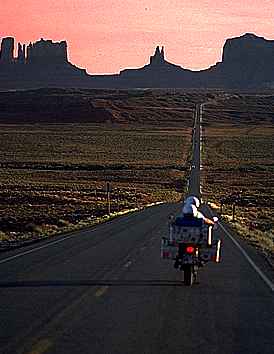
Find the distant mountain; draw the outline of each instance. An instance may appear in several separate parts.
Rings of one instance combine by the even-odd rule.
[[[14,38],[10,37],[2,39],[0,55],[0,88],[9,88],[40,87],[51,85],[77,85],[79,81],[83,82],[88,76],[86,70],[80,69],[75,66],[68,61],[67,48],[67,43],[64,41],[55,43],[50,40],[46,40],[42,39],[34,43],[30,43],[28,46],[18,43],[17,57],[14,57]]]
[[[33,44],[29,44],[27,48],[18,43],[18,57],[13,59],[14,39],[10,37],[2,39],[0,58],[0,88],[4,89],[11,88],[40,87],[76,87],[99,88],[218,88],[227,88],[248,89],[274,87],[274,41],[265,39],[252,34],[248,33],[242,36],[226,40],[223,50],[222,61],[205,70],[197,71],[192,71],[168,62],[165,58],[164,48],[157,47],[148,64],[141,68],[135,69],[126,69],[115,75],[88,75],[85,70],[78,68],[70,63],[67,58],[67,45],[65,41],[58,43],[43,39]]]
[[[150,58],[150,63],[142,68],[121,71],[120,78],[128,87],[132,81],[141,87],[169,87],[204,88],[251,88],[271,86],[274,81],[274,41],[265,39],[248,33],[243,36],[226,40],[223,50],[222,62],[220,62],[208,69],[199,71],[191,71],[165,61],[164,56],[159,60],[159,49],[157,46],[154,56]]]
[[[223,77],[225,81],[225,85],[229,87],[254,87],[273,82],[274,80],[274,40],[268,40],[250,33],[248,33],[240,37],[229,39],[226,42],[223,49],[222,64]]]

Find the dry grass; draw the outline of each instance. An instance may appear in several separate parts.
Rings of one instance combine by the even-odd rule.
[[[256,115],[257,110],[265,113],[266,110],[274,112],[273,103],[271,107],[262,107],[262,99],[253,97],[253,100],[247,99],[238,106],[238,112],[244,105],[246,115],[251,116],[250,108],[253,109],[252,120],[249,124],[238,115],[238,121],[235,115],[231,117],[227,116],[224,121],[222,113],[217,112],[217,105],[211,122],[209,110],[205,120],[206,125],[205,131],[202,178],[204,197],[216,204],[220,211],[221,201],[223,204],[223,214],[228,221],[232,219],[232,203],[236,198],[236,220],[232,224],[239,234],[268,256],[273,262],[274,252],[273,234],[274,228],[274,126],[270,121],[268,114],[266,119],[261,119],[262,115]],[[223,109],[227,110],[227,106],[222,101]],[[218,113],[221,121],[218,122]]]
[[[105,217],[107,213],[106,182],[111,182],[111,211],[115,212],[137,207],[142,207],[153,202],[168,201],[173,202],[180,198],[185,186],[185,175],[190,152],[191,128],[183,128],[124,126],[116,127],[76,124],[65,124],[61,125],[6,125],[1,127],[0,159],[1,163],[0,180],[0,240],[21,240],[36,237],[46,237],[55,233],[89,225]]]

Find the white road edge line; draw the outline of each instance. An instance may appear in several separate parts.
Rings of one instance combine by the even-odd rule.
[[[18,254],[4,259],[0,260],[0,264],[2,264],[17,258],[24,256],[24,255],[32,253],[37,251],[48,247],[54,244],[56,244],[62,242],[71,238],[75,236],[76,235],[70,235],[72,236],[67,236],[61,239],[47,243],[46,245],[40,246],[35,248]]]
[[[223,230],[226,234],[240,251],[249,263],[259,275],[268,286],[271,290],[273,293],[274,291],[274,283],[271,281],[269,279],[254,262],[249,256],[247,253],[241,246],[234,238],[225,228],[220,222],[219,224]]]
[[[75,237],[75,233],[78,231],[88,231],[86,230],[75,230],[73,233],[73,234],[66,236],[63,238],[55,241],[49,242],[45,245],[31,249],[31,250],[23,252],[13,256],[0,260],[0,264],[2,264],[12,260],[23,256],[37,251],[50,246],[67,240],[73,237]],[[154,202],[156,203],[147,204],[146,207],[150,207],[152,206],[159,205],[163,204],[163,202]],[[141,211],[137,208],[129,210],[130,211]],[[95,226],[104,225],[106,224],[99,224]],[[129,218],[132,215],[128,215]],[[124,214],[127,214],[128,210],[127,212]]]

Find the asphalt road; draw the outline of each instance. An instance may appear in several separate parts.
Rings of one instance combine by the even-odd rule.
[[[221,264],[207,264],[199,273],[199,282],[190,288],[182,285],[180,272],[173,269],[171,262],[160,259],[160,238],[167,233],[167,219],[169,214],[179,212],[181,205],[172,204],[157,206],[119,218],[86,231],[82,231],[0,255],[0,353],[27,353],[31,354],[52,353],[133,354],[204,353],[209,354],[274,353],[274,288],[267,270],[253,251],[241,243],[236,244],[221,225],[218,230],[223,241],[222,260]],[[190,192],[199,192],[199,115],[194,140],[194,156],[192,176],[190,182]]]
[[[202,110],[202,106],[201,105],[197,105],[195,112],[193,131],[192,142],[192,149],[193,153],[192,158],[192,162],[190,175],[188,189],[188,194],[190,195],[194,195],[200,197],[201,197],[200,188],[200,166],[201,142],[202,137],[201,133],[200,118]]]

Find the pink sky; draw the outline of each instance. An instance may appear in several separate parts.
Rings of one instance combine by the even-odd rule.
[[[86,68],[89,73],[116,73],[125,68],[140,67],[148,63],[149,56],[153,54],[156,45],[164,45],[167,60],[187,68],[196,70],[206,68],[214,64],[221,59],[223,45],[226,39],[250,32],[269,39],[274,39],[274,0],[129,0],[0,0],[0,38],[7,36],[14,36],[18,42],[26,43],[42,38],[56,41],[67,40],[70,61],[80,67]]]

